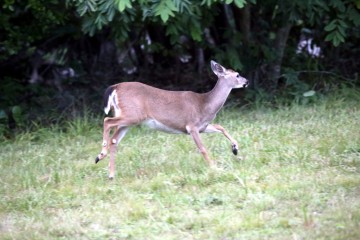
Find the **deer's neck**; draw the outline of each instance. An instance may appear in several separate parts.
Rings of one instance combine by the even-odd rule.
[[[225,102],[232,88],[226,83],[225,79],[219,79],[216,84],[214,88],[209,92],[205,94],[205,100],[206,110],[208,113],[215,114],[221,109]]]

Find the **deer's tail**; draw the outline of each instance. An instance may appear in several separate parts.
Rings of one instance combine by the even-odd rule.
[[[110,112],[111,109],[113,109],[117,108],[117,98],[116,89],[113,87],[115,86],[109,86],[106,90],[104,94],[104,111],[106,115]]]

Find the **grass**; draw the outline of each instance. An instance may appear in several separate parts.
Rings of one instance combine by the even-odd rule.
[[[268,108],[246,109],[226,109],[221,112],[215,122],[220,123],[240,142],[239,158],[232,155],[230,143],[221,135],[201,135],[209,152],[223,170],[219,171],[209,169],[189,136],[181,135],[171,135],[140,128],[131,129],[120,145],[117,157],[117,174],[114,181],[107,180],[107,159],[95,165],[94,159],[101,149],[101,119],[88,117],[50,128],[41,128],[20,134],[15,141],[7,141],[0,144],[0,239],[360,239],[360,95],[358,90],[348,90],[306,106],[295,105],[273,109]]]

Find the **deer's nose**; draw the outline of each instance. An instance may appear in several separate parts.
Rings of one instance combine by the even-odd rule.
[[[247,81],[246,79],[245,82],[243,86],[243,87],[247,87],[249,83],[248,79]]]

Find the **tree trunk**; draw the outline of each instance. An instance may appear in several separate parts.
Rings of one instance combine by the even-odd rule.
[[[274,44],[274,49],[276,53],[276,57],[274,61],[268,65],[268,72],[267,76],[269,85],[267,86],[269,90],[273,91],[277,88],[279,77],[280,79],[281,74],[281,70],[282,62],[287,41],[292,25],[291,23],[287,23],[286,25],[278,29],[276,33],[276,36]]]
[[[204,71],[205,63],[204,51],[203,48],[199,47],[200,48],[197,48],[196,52],[197,68],[197,72],[200,78],[201,78],[202,72]]]
[[[244,46],[248,46],[250,42],[251,38],[251,6],[250,4],[246,4],[243,8],[239,9],[238,7],[234,6],[233,9],[235,16],[239,16],[240,17],[235,17],[237,28],[243,35],[243,42]]]
[[[252,54],[250,47],[251,43],[252,40],[253,42],[251,31],[251,4],[249,3],[242,8],[241,9],[234,5],[233,10],[235,18],[236,28],[242,35],[242,52],[243,56],[248,56]],[[243,76],[249,80],[250,80],[250,87],[253,88],[257,88],[259,84],[259,75],[258,71],[259,71],[257,67],[250,67],[252,68],[246,70],[244,74],[246,74]]]

